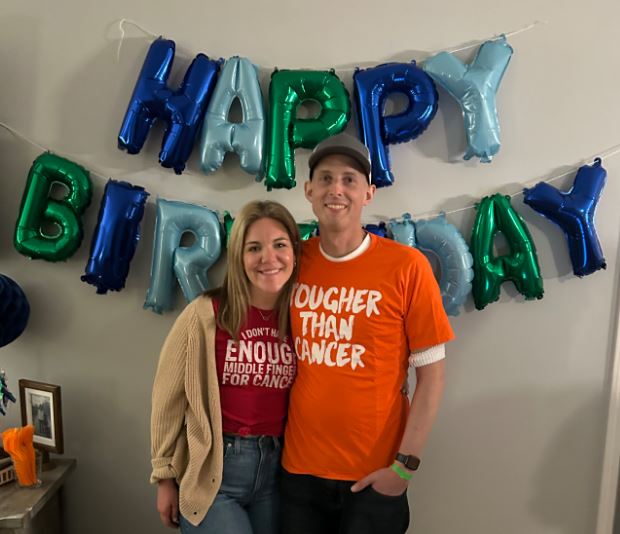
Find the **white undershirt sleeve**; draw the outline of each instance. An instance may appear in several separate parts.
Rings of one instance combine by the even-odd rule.
[[[419,367],[437,362],[445,358],[445,344],[439,344],[421,351],[414,352],[410,354],[409,359],[410,366]]]

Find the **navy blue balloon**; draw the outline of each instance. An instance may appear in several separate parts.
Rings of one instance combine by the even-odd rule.
[[[364,226],[364,229],[369,232],[381,237],[386,237],[387,233],[387,228],[385,222],[381,222],[378,224],[368,224]]]
[[[149,49],[136,84],[118,136],[118,146],[130,154],[137,154],[142,149],[151,127],[157,118],[167,123],[159,158],[162,167],[173,168],[176,174],[181,174],[190,155],[212,93],[216,83],[220,62],[211,60],[205,54],[198,54],[190,66],[179,89],[174,91],[166,85],[173,63],[175,51],[175,42],[159,38],[153,42]]]
[[[372,166],[372,181],[378,187],[393,185],[394,179],[391,171],[388,150],[388,145],[412,140],[424,132],[435,115],[438,107],[438,97],[435,85],[431,77],[412,63],[390,63],[363,70],[357,70],[354,74],[354,94],[357,110],[359,135],[370,151]],[[408,99],[408,106],[403,112],[384,117],[384,108],[388,97],[396,93],[404,94]]]
[[[9,277],[4,275],[0,275],[0,347],[7,345],[20,336],[25,329],[29,318],[30,308],[28,301],[25,294],[19,285]]]
[[[129,271],[130,263],[134,255],[140,236],[140,223],[143,217],[145,201],[149,194],[144,188],[127,183],[109,180],[106,186],[100,208],[97,225],[92,239],[89,260],[81,280],[97,287],[97,294],[104,294],[109,290],[120,291],[124,286]]]
[[[524,190],[524,202],[536,211],[561,227],[566,236],[574,274],[581,277],[606,268],[606,264],[596,230],[594,220],[596,207],[606,180],[606,171],[601,165],[601,161],[598,157],[592,166],[585,165],[579,168],[570,192],[562,192],[543,181],[532,188]]]

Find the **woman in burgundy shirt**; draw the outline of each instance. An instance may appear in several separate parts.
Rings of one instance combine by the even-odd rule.
[[[248,203],[235,218],[228,245],[228,270],[222,287],[198,298],[180,315],[163,347],[153,392],[152,437],[153,473],[151,479],[158,484],[157,507],[164,524],[171,527],[180,526],[182,533],[231,534],[276,534],[278,530],[278,496],[276,478],[280,464],[281,443],[287,411],[289,390],[296,374],[296,360],[288,329],[288,305],[296,276],[300,247],[299,233],[294,219],[282,205],[269,201]],[[222,422],[207,413],[219,401]],[[217,372],[217,383],[208,373],[210,367]],[[202,443],[200,438],[210,433],[213,437]],[[179,369],[180,379],[170,378]]]

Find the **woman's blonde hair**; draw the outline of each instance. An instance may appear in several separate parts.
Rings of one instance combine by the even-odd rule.
[[[264,218],[270,218],[280,223],[285,228],[292,245],[294,253],[294,266],[291,276],[282,289],[276,302],[275,309],[278,313],[279,336],[281,340],[287,333],[289,321],[289,306],[294,284],[297,278],[301,250],[300,235],[297,225],[291,214],[282,204],[272,201],[252,201],[244,206],[235,219],[231,230],[227,247],[227,270],[222,287],[209,294],[215,294],[219,299],[217,322],[218,326],[228,332],[234,339],[238,339],[239,332],[247,317],[247,311],[250,305],[250,294],[251,284],[245,272],[243,260],[244,244],[247,232],[253,223]]]

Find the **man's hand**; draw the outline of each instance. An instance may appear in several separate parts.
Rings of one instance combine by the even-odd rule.
[[[178,528],[179,524],[179,495],[178,488],[174,479],[165,479],[158,482],[157,493],[157,509],[163,524],[167,527],[174,528]]]
[[[390,468],[382,468],[368,475],[364,478],[356,482],[351,488],[351,492],[358,492],[370,485],[376,492],[390,496],[398,496],[404,493],[408,486],[409,481],[403,479]]]

